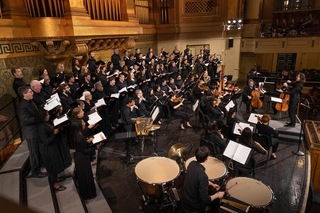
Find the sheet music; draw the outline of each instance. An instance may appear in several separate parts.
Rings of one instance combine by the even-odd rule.
[[[53,125],[56,126],[68,120],[68,118],[66,114],[63,114],[65,115],[59,118],[54,119],[53,121]]]
[[[246,123],[241,122],[239,123],[235,123],[234,130],[233,129],[233,134],[240,135],[239,129],[242,130],[247,127],[249,127],[253,133],[253,127]]]
[[[192,106],[193,111],[195,111],[197,108],[199,104],[199,100],[195,101],[197,102]]]
[[[260,117],[260,118],[264,115],[261,114],[251,113],[249,117],[248,122],[256,124],[258,123],[258,118],[256,116]]]
[[[118,91],[119,93],[126,92],[127,92],[127,88],[125,87],[122,88],[122,89]]]
[[[83,94],[80,98],[80,100],[85,101],[85,96]]]
[[[93,136],[94,138],[92,142],[94,144],[95,144],[104,140],[106,140],[106,137],[103,132],[100,132],[98,133]]]
[[[53,99],[48,99],[46,104],[44,105],[44,109],[48,111],[48,112],[57,106],[61,105],[61,103],[55,98]]]
[[[42,85],[44,83],[44,79],[43,79],[39,81]]]
[[[105,102],[104,99],[104,98],[102,98],[98,100],[95,104],[96,107],[99,107],[107,104]]]
[[[116,94],[111,94],[111,96],[109,97],[113,98],[117,98],[118,99],[120,95],[120,93],[114,93]]]
[[[228,111],[235,106],[234,102],[232,100],[230,101],[229,102],[225,107],[226,111],[230,112]]]
[[[248,157],[249,157],[252,150],[251,148],[245,146],[240,144],[233,141],[230,141],[223,154],[223,155],[240,163],[244,165],[247,161]]]
[[[230,140],[223,154],[225,156],[231,159],[233,159],[234,155],[235,155],[235,151],[236,151],[239,145],[239,143],[233,142],[235,141]]]
[[[271,101],[274,102],[278,103],[282,103],[282,99],[280,98],[275,97],[271,97]]]
[[[96,124],[102,120],[102,119],[98,113],[99,112],[95,112],[87,116],[89,117],[88,123],[89,125],[94,124]]]
[[[156,107],[156,108],[151,116],[151,117],[154,122],[157,117],[159,113],[159,107]]]
[[[132,86],[128,86],[127,89],[132,89],[130,88],[135,89],[136,85],[130,85]]]
[[[240,144],[239,145],[234,156],[233,160],[234,160],[244,165],[246,162],[250,154],[251,150],[251,148],[244,146]]]
[[[208,66],[209,64],[210,63],[206,63],[205,66]]]
[[[61,103],[59,95],[57,94],[59,93],[56,93],[52,95],[51,94],[50,99],[47,100],[47,101],[51,99],[57,99],[59,103],[60,101]]]
[[[151,81],[151,79],[146,79],[146,83],[147,82]]]

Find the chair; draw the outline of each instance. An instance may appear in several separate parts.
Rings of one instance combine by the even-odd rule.
[[[199,114],[199,120],[200,122],[204,127],[207,126],[207,125],[210,120],[208,116],[204,114],[200,108],[199,106],[198,110]]]
[[[253,157],[253,153],[247,164],[244,165],[240,163],[236,162],[235,161],[235,166],[236,174],[240,172],[238,171],[245,172],[251,174],[252,174],[252,178],[255,178],[255,168],[256,162],[254,158]],[[241,177],[241,174],[240,175]]]
[[[165,129],[167,129],[170,123],[171,125],[172,123],[175,119],[178,119],[174,117],[171,115],[170,109],[168,104],[165,104],[165,107],[167,111],[167,116],[168,120],[166,121],[166,125],[167,125]]]
[[[269,158],[269,152],[271,145],[272,147],[271,137],[263,134],[253,133],[253,140],[259,142],[262,147],[266,148],[266,149],[268,152],[267,156],[266,163],[265,167],[267,167],[268,162]]]
[[[215,157],[217,153],[216,151],[214,142],[209,141],[202,137],[200,140],[200,146],[203,146],[208,147],[208,148],[210,152],[210,156],[211,156]]]

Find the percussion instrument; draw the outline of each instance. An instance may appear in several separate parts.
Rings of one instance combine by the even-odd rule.
[[[273,192],[269,186],[267,186],[260,181],[251,178],[243,177],[236,177],[238,178],[231,179],[226,185],[227,190],[231,197],[233,197],[243,202],[250,204],[250,210],[249,212],[253,211],[256,212],[262,212],[269,209],[271,204],[275,199]]]
[[[216,183],[223,182],[227,176],[228,173],[227,168],[224,164],[223,162],[216,158],[209,156],[208,157],[207,161],[204,162],[203,165],[204,166],[206,170],[205,171],[207,175],[209,180]],[[196,158],[194,157],[187,159],[185,166],[186,166],[186,171],[189,165],[192,161],[196,161]]]
[[[155,131],[161,128],[161,126],[157,124],[154,124],[148,127],[145,128],[149,131]]]
[[[139,117],[138,116],[137,121],[140,121],[140,124],[135,124],[136,131],[137,135],[148,135],[149,131],[148,127],[152,125],[153,121],[152,122],[152,118],[145,118]]]
[[[182,158],[184,160],[188,157],[189,153],[189,151],[187,147],[186,147],[181,143],[177,143],[173,145],[170,149],[168,154],[168,158],[175,160],[181,159]]]
[[[180,169],[178,164],[173,160],[168,158],[162,157],[151,157],[141,161],[136,165],[135,169],[135,173],[137,177],[138,183],[143,191],[149,195],[155,195],[160,196],[164,190],[168,191],[168,188],[173,188],[174,181],[180,174]]]

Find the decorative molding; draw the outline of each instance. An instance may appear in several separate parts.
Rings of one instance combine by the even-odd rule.
[[[29,42],[25,42],[23,43],[12,43],[0,44],[0,54],[11,54],[24,53],[36,52],[40,51]]]

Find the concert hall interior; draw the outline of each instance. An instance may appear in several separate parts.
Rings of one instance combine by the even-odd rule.
[[[111,213],[166,212],[191,213],[214,212],[256,212],[287,213],[320,212],[320,0],[26,0],[0,0],[0,147],[0,212],[79,213]]]

